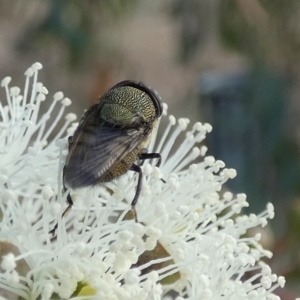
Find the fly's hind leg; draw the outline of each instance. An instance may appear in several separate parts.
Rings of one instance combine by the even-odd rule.
[[[66,214],[70,211],[73,205],[73,201],[70,195],[70,192],[67,197],[67,201],[68,205],[67,207],[62,214],[61,218],[64,218]],[[53,237],[54,236],[57,228],[58,226],[58,222],[57,222],[53,229],[49,231],[50,235],[51,233]]]
[[[62,214],[62,218],[70,211],[73,205],[73,201],[69,192],[67,196],[67,201],[68,205],[64,212]]]
[[[67,202],[68,206],[67,207],[62,214],[61,218],[64,218],[71,209],[73,205],[73,201],[71,197],[70,193],[68,193],[67,198]],[[55,234],[55,232],[58,226],[58,222],[57,222],[53,229],[48,232],[54,236]],[[63,193],[66,193],[67,191],[67,190],[64,185],[63,189]]]

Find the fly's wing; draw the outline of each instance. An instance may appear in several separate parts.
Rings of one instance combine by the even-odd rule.
[[[137,147],[148,135],[147,129],[139,128],[121,128],[104,121],[95,121],[95,108],[92,107],[85,115],[74,135],[73,142],[70,147],[69,153],[64,170],[64,183],[66,187],[75,188],[90,186],[97,184],[101,178],[115,162],[123,159],[126,155]]]

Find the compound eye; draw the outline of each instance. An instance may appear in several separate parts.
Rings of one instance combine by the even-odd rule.
[[[150,91],[151,95],[148,93],[151,98],[153,101],[156,110],[156,114],[158,118],[159,117],[162,115],[163,109],[163,105],[162,100],[160,96],[157,91],[150,88],[149,89],[149,93]]]
[[[118,88],[116,87],[128,86],[133,87],[140,90],[144,92],[152,99],[156,112],[156,117],[158,118],[162,115],[163,109],[162,99],[161,98],[157,91],[148,86],[141,82],[130,80],[126,80],[118,83],[110,89]]]

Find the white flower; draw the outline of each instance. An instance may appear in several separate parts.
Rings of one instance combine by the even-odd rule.
[[[72,192],[74,207],[65,219],[59,218],[65,208],[66,195],[62,194],[62,170],[67,149],[67,136],[71,135],[78,124],[71,123],[77,118],[74,114],[66,114],[65,123],[59,130],[56,123],[62,118],[65,108],[72,102],[60,92],[56,93],[47,112],[40,116],[40,107],[49,91],[36,79],[42,64],[36,63],[25,72],[26,80],[24,91],[16,87],[9,87],[10,78],[3,79],[2,84],[6,92],[7,104],[0,105],[0,206],[1,210],[0,239],[1,254],[0,293],[11,299],[106,299],[123,300],[162,299],[170,290],[177,291],[177,300],[184,299],[280,299],[271,293],[278,287],[284,285],[284,279],[273,274],[268,266],[260,260],[264,257],[271,257],[272,253],[263,249],[259,243],[260,236],[247,236],[248,228],[267,225],[267,218],[274,218],[274,208],[270,203],[264,213],[247,216],[241,213],[243,207],[248,206],[245,194],[240,194],[235,197],[232,193],[220,191],[227,180],[236,176],[235,169],[226,169],[223,162],[205,155],[207,150],[206,146],[196,147],[212,129],[210,125],[198,123],[189,129],[189,119],[176,119],[170,115],[168,125],[159,141],[152,140],[148,150],[162,153],[163,163],[159,169],[149,162],[142,165],[145,176],[143,188],[137,207],[138,224],[130,216],[130,204],[136,189],[136,175],[131,172],[108,184],[91,189],[84,189]],[[49,233],[58,219],[57,237],[53,238]],[[61,106],[53,120],[51,116],[56,106]],[[174,145],[179,138],[183,139],[177,150]],[[200,163],[192,164],[197,157]],[[50,139],[55,129],[58,133]],[[168,112],[165,104],[164,116]]]

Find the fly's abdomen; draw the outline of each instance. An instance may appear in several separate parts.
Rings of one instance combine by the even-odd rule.
[[[119,177],[127,172],[138,158],[138,155],[141,151],[139,146],[138,148],[133,150],[133,151],[128,153],[125,157],[115,162],[105,174],[99,178],[99,183],[104,182],[108,182]]]

